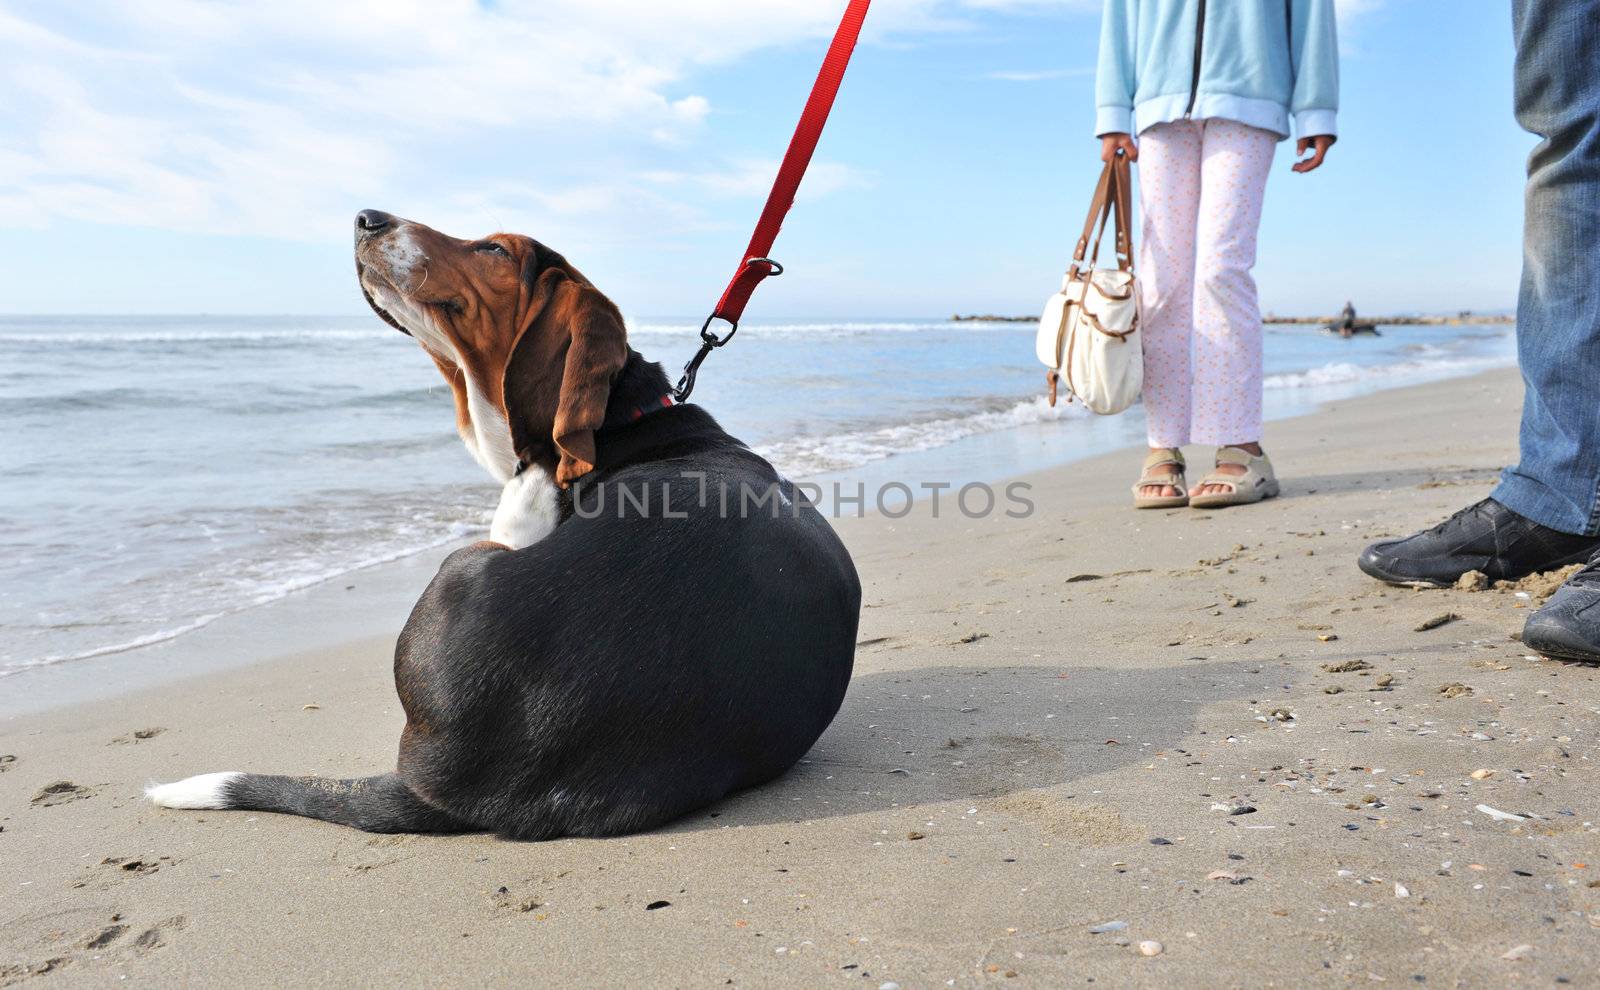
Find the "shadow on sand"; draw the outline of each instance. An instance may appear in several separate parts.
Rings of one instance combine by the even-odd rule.
[[[1334,495],[1355,492],[1375,493],[1418,488],[1458,488],[1462,490],[1461,503],[1465,505],[1480,498],[1499,481],[1500,469],[1463,467],[1458,469],[1389,468],[1379,464],[1369,471],[1298,475],[1288,474],[1282,477],[1284,496],[1313,494]]]
[[[1196,712],[1204,706],[1231,699],[1271,698],[1280,692],[1284,671],[1254,663],[1208,663],[1181,667],[1127,669],[1036,667],[941,667],[869,674],[855,678],[839,715],[806,759],[777,781],[728,798],[667,828],[681,831],[803,821],[949,801],[991,800],[1022,792],[1059,787],[1064,798],[1075,781],[1132,764],[1143,764],[1196,731]]]

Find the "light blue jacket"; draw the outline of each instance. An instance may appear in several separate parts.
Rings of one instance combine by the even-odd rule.
[[[1140,132],[1156,124],[1182,119],[1227,118],[1289,137],[1291,115],[1299,136],[1336,135],[1339,72],[1334,0],[1105,0],[1096,87],[1096,134]]]

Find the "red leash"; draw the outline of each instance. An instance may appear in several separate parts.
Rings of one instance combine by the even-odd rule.
[[[693,389],[698,368],[712,350],[727,344],[737,331],[739,319],[755,288],[767,277],[782,274],[784,267],[767,256],[788,212],[820,138],[867,13],[870,0],[851,0],[833,39],[739,267],[700,332],[703,345],[687,365],[673,393],[678,402],[686,401]],[[731,325],[721,337],[709,328],[718,318]]]

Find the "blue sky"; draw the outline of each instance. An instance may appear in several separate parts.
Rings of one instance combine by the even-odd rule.
[[[564,252],[634,317],[696,317],[710,308],[739,257],[843,0],[581,0],[246,3],[146,0],[136,4],[0,0],[0,300],[0,311],[16,313],[362,313],[349,256],[349,224],[357,209],[376,206],[467,237],[505,228],[531,234]],[[1034,311],[1060,278],[1099,163],[1091,128],[1098,0],[878,0],[812,170],[774,252],[790,271],[762,286],[750,317],[905,316]],[[1511,38],[1507,0],[1341,0],[1342,136],[1320,173],[1294,176],[1286,143],[1269,187],[1257,275],[1265,310],[1330,313],[1351,296],[1368,312],[1509,308],[1518,282],[1522,165],[1533,142],[1511,120]]]

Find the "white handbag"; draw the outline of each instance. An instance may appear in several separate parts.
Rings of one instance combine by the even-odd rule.
[[[1050,404],[1055,405],[1058,381],[1064,377],[1068,391],[1094,413],[1105,415],[1123,412],[1137,400],[1143,384],[1143,357],[1140,337],[1138,287],[1132,266],[1129,230],[1131,223],[1131,183],[1127,158],[1120,153],[1104,166],[1085,225],[1059,292],[1047,299],[1037,332],[1036,355],[1046,365]],[[1100,244],[1108,219],[1113,225],[1117,268],[1097,269]],[[1087,250],[1089,267],[1083,268]]]

